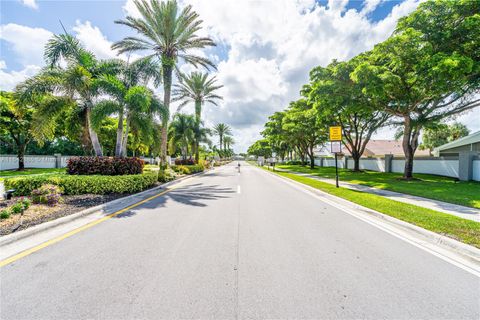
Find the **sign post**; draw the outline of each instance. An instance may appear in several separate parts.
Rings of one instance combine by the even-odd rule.
[[[342,130],[341,126],[333,126],[329,127],[329,137],[331,148],[331,152],[334,153],[335,157],[336,180],[336,185],[337,189],[339,187],[338,168],[338,159],[337,154],[342,152],[341,151]]]

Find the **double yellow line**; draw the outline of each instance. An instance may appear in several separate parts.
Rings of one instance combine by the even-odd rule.
[[[0,267],[7,265],[16,261],[22,258],[38,251],[44,248],[56,243],[92,227],[132,209],[136,207],[154,199],[174,190],[179,187],[183,180],[173,187],[165,190],[157,194],[133,204],[120,210],[113,213],[109,214],[104,217],[89,223],[64,234],[42,243],[36,246],[21,252],[4,260],[0,261]]]

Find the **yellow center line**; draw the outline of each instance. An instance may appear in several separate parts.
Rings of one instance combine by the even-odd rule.
[[[113,213],[107,215],[101,218],[84,225],[64,234],[42,243],[36,246],[21,252],[4,260],[0,261],[0,267],[7,265],[44,248],[56,243],[74,235],[80,232],[90,228],[107,220],[119,215],[151,200],[161,196],[178,188],[182,183],[188,179],[180,182],[176,185],[146,199],[142,200],[120,210]]]

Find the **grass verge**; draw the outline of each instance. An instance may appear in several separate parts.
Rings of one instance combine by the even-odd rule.
[[[59,174],[66,173],[66,169],[64,168],[26,168],[26,169],[22,171],[12,170],[1,170],[0,173],[0,179],[3,178],[7,178],[21,176],[48,174]]]
[[[430,231],[443,235],[476,247],[480,249],[480,223],[433,210],[399,202],[385,198],[381,196],[361,192],[344,188],[337,188],[333,185],[310,178],[299,176],[291,173],[279,172],[273,173],[282,176],[355,203],[401,220],[418,226]]]
[[[400,180],[401,174],[395,173],[388,173],[369,171],[354,172],[347,169],[339,169],[339,179],[346,182],[368,186],[422,197],[480,209],[480,183],[473,181],[465,182],[463,181],[459,182],[452,178],[425,174],[414,174],[419,180],[410,181]],[[318,167],[311,169],[308,167],[297,165],[280,165],[277,167],[292,171],[317,175],[324,178],[335,179],[335,167]]]

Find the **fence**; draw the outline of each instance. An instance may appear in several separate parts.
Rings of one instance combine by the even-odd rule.
[[[456,157],[434,157],[418,158],[414,159],[413,170],[414,173],[420,173],[444,176],[452,177],[467,181],[471,180],[480,181],[480,157],[477,153],[471,152],[467,152]],[[385,172],[404,173],[405,158],[395,158],[391,155],[385,155],[384,157],[378,158],[361,158],[359,165],[361,170],[369,170],[381,172]],[[331,158],[320,157],[315,159],[315,165],[323,167],[335,167],[335,161]],[[354,165],[353,159],[348,157],[343,157],[338,159],[338,166],[341,168],[348,168],[352,169]]]
[[[55,155],[25,155],[24,160],[25,164],[25,168],[62,168],[66,167],[68,159],[73,156],[66,156],[57,154]],[[18,157],[15,155],[0,155],[0,170],[11,170],[18,169]],[[154,158],[150,157],[138,157],[149,163],[153,164],[157,161]]]

